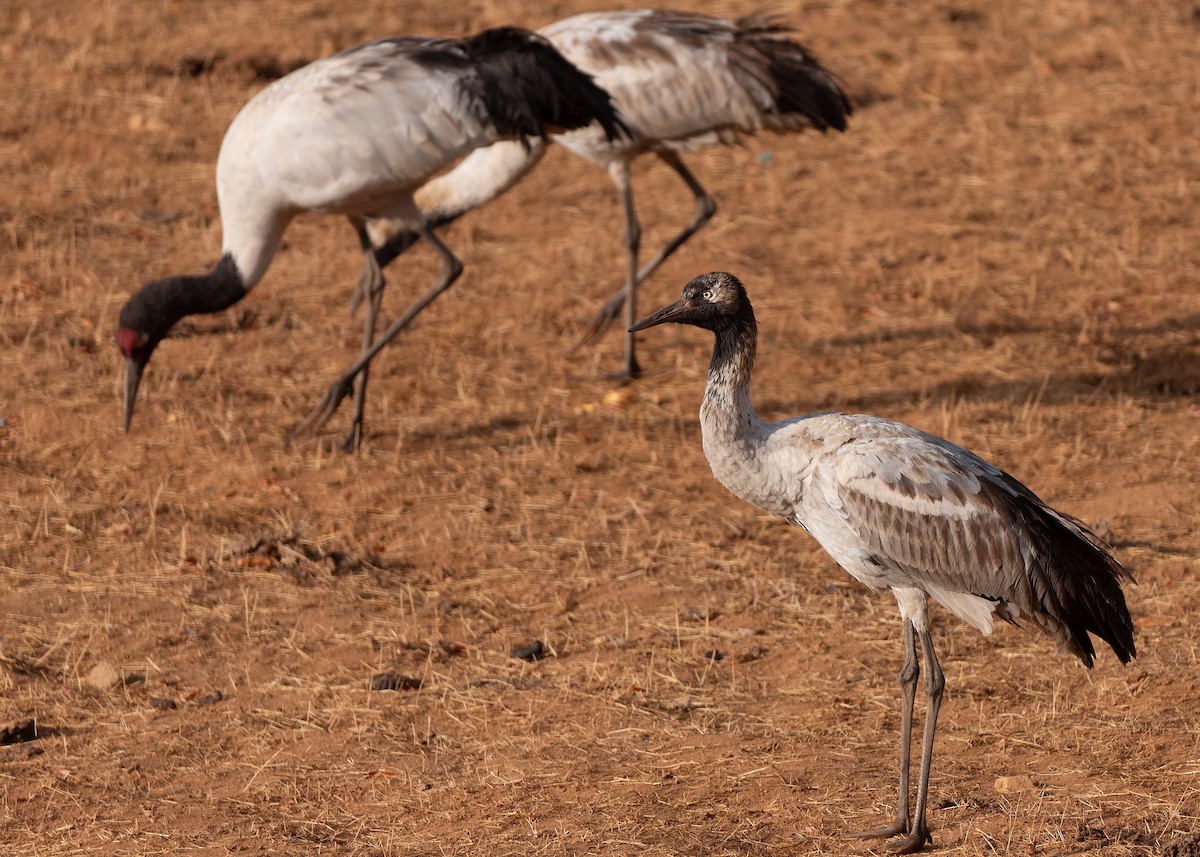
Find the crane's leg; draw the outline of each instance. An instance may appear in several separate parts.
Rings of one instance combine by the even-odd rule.
[[[354,224],[363,250],[363,263],[355,294],[361,294],[367,298],[367,310],[364,317],[361,353],[365,353],[373,343],[376,324],[386,283],[364,222],[355,220]],[[355,387],[354,414],[350,431],[339,446],[344,451],[357,450],[362,444],[366,392],[369,379],[369,364],[359,373]]]
[[[371,247],[375,267],[380,271],[420,239],[420,233],[395,222],[381,219],[379,229],[385,229],[389,234],[382,244],[376,247],[365,227],[354,221],[356,228],[364,230],[360,234],[360,242],[364,240],[364,232],[368,243],[363,243],[364,253]],[[370,279],[365,262],[352,297],[349,312],[353,318],[364,299],[369,297]]]
[[[633,280],[636,287],[646,279],[669,257],[715,215],[716,207],[715,201],[687,168],[677,153],[669,150],[656,152],[662,161],[675,170],[693,193],[696,200],[696,211],[692,221],[637,273]],[[623,288],[605,303],[593,318],[581,339],[571,348],[572,352],[583,345],[594,341],[604,334],[625,304],[627,289]]]
[[[355,378],[366,368],[377,353],[381,350],[425,308],[454,283],[463,271],[463,265],[426,224],[418,228],[422,236],[431,244],[442,259],[442,270],[436,284],[417,300],[374,341],[332,386],[317,405],[292,433],[292,439],[306,430],[317,432],[336,411],[343,399],[350,393]]]
[[[631,326],[636,320],[636,290],[641,230],[637,217],[630,178],[629,162],[619,159],[610,165],[609,170],[621,196],[626,222],[625,242],[627,257],[626,282],[623,293],[627,295],[626,308],[627,326]],[[627,381],[636,378],[640,373],[635,354],[635,335],[628,332],[625,344],[624,358],[621,371],[616,375],[619,379]]]
[[[856,838],[887,838],[910,833],[909,812],[909,788],[911,737],[916,688],[920,671],[917,656],[913,622],[905,618],[903,636],[904,660],[898,676],[902,695],[902,715],[900,731],[900,763],[898,807],[895,823],[883,827],[853,834]]]
[[[908,854],[921,851],[926,844],[933,844],[926,820],[926,808],[933,747],[937,720],[945,684],[944,674],[937,660],[930,632],[927,626],[918,631],[922,643],[926,674],[924,688],[927,705],[925,719],[919,779],[911,831],[907,837],[891,848],[896,854]]]

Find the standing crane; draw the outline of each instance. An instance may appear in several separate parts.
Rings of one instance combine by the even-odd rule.
[[[624,286],[597,312],[578,346],[601,336],[625,305],[627,326],[636,319],[636,288],[715,214],[716,203],[682,161],[681,153],[714,144],[731,144],[759,131],[845,130],[852,107],[833,77],[803,45],[788,37],[789,28],[774,18],[757,14],[731,21],[691,12],[642,9],[580,14],[548,25],[539,32],[611,94],[633,135],[616,139],[595,125],[550,137],[574,154],[608,171],[619,192],[625,216],[626,273]],[[507,141],[476,151],[455,169],[423,186],[416,201],[431,225],[444,224],[500,195],[522,178],[546,152],[540,141],[525,147]],[[630,177],[631,163],[645,152],[654,154],[678,175],[696,198],[695,216],[643,267],[639,268],[640,230]],[[379,264],[384,266],[420,237],[414,232],[381,222],[370,226]],[[640,375],[632,332],[627,336],[620,378],[631,379]],[[365,293],[357,291],[352,310]]]
[[[1096,655],[1089,633],[1105,641],[1123,664],[1135,656],[1134,629],[1120,583],[1131,577],[1096,535],[1077,521],[1047,506],[1025,485],[962,447],[899,422],[862,414],[818,413],[767,424],[753,411],[749,390],[758,334],[754,313],[742,284],[729,273],[709,273],[689,281],[679,299],[631,326],[636,331],[669,322],[705,327],[716,335],[700,416],[704,451],[716,478],[739,498],[805,528],[844,570],[873,590],[892,589],[902,618],[904,659],[899,675],[902,697],[899,798],[895,823],[858,835],[864,838],[903,837],[895,851],[912,854],[932,842],[925,815],[935,727],[945,684],[928,625],[929,598],[988,636],[996,619],[1031,622],[1090,668]],[[915,810],[910,817],[908,794],[912,719],[919,669],[915,637],[920,637],[925,664],[926,711]]]
[[[222,255],[211,272],[198,276],[178,276],[146,283],[121,309],[117,339],[126,364],[123,428],[129,429],[141,376],[154,350],[176,322],[187,315],[220,311],[242,299],[265,273],[290,221],[302,210],[348,216],[364,250],[359,286],[369,297],[361,356],[338,380],[297,430],[324,425],[358,378],[353,424],[342,448],[356,448],[362,441],[364,406],[370,360],[408,321],[402,317],[377,339],[373,339],[383,281],[365,226],[374,217],[395,220],[429,242],[442,260],[441,272],[426,301],[448,288],[462,271],[462,264],[426,224],[413,195],[430,177],[471,151],[503,139],[545,138],[548,134],[597,123],[600,135],[616,137],[625,131],[607,93],[565,59],[543,36],[506,26],[461,39],[409,36],[378,40],[314,62],[274,82],[251,99],[235,117],[221,144],[215,175],[224,237]]]

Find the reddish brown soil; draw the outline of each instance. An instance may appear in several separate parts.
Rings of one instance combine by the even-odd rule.
[[[220,250],[212,167],[226,124],[264,80],[301,62],[384,33],[461,32],[510,21],[537,26],[586,6],[570,1],[536,13],[518,1],[218,3],[49,0],[8,5],[0,26],[0,689],[0,727],[35,717],[40,737],[0,748],[0,852],[7,854],[692,855],[855,854],[871,846],[842,836],[886,818],[894,801],[900,629],[893,600],[856,585],[805,535],[727,495],[707,471],[696,419],[710,341],[701,331],[662,328],[644,336],[645,379],[618,395],[601,376],[618,364],[618,335],[573,361],[562,354],[622,276],[619,206],[606,176],[558,151],[510,195],[445,232],[468,268],[461,282],[382,357],[374,374],[367,447],[358,457],[282,440],[358,348],[358,325],[346,312],[358,251],[345,222],[311,217],[296,223],[265,281],[233,312],[184,323],[151,363],[133,433],[119,431],[120,362],[112,340],[117,308],[143,279],[205,267]],[[644,288],[646,310],[672,299],[692,274],[727,268],[747,281],[763,324],[755,400],[768,419],[831,406],[894,416],[963,443],[1016,474],[1056,506],[1104,527],[1140,584],[1129,591],[1140,657],[1125,669],[1106,651],[1088,673],[1035,632],[1004,628],[987,640],[939,611],[937,637],[948,682],[935,759],[930,818],[941,854],[1189,854],[1197,852],[1200,395],[1200,22],[1191,2],[832,2],[782,6],[860,105],[847,135],[766,138],[688,159],[721,204],[717,218]],[[646,161],[635,172],[648,247],[665,240],[692,211],[687,193],[668,170]],[[437,260],[420,247],[393,266],[389,314],[433,280]],[[370,691],[370,677],[385,670],[422,680],[420,690]],[[534,664],[508,658],[510,648],[539,639],[550,655]]]

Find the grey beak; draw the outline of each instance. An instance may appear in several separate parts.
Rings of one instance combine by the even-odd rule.
[[[629,327],[627,332],[635,332],[666,323],[682,321],[692,308],[690,303],[683,297],[673,303],[660,309]]]
[[[144,369],[147,361],[134,358],[125,358],[125,387],[123,417],[123,430],[128,432],[132,420],[137,393]]]

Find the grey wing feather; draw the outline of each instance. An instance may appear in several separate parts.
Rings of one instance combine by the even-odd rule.
[[[880,568],[897,576],[897,585],[971,594],[995,602],[997,615],[1010,620],[1024,615],[1090,667],[1095,653],[1089,632],[1108,642],[1123,663],[1134,656],[1133,624],[1119,584],[1130,576],[1096,536],[1084,526],[1047,506],[1022,483],[966,450],[947,441],[904,427],[909,433],[852,442],[840,448],[833,489],[839,514]]]
[[[540,30],[576,65],[595,76],[596,83],[611,93],[631,127],[644,140],[673,141],[686,147],[718,142],[735,143],[739,135],[765,129],[792,130],[815,125],[810,116],[782,110],[778,63],[773,63],[776,47],[783,46],[789,54],[802,53],[813,69],[813,79],[831,87],[840,102],[845,98],[829,76],[795,43],[780,36],[781,28],[769,27],[755,17],[733,22],[696,13],[646,9],[627,12],[584,13],[552,24]],[[837,111],[849,113],[848,103]],[[743,24],[754,29],[741,30]]]
[[[963,449],[936,438],[916,434],[910,437],[864,440],[840,448],[836,467],[838,504],[845,522],[863,541],[865,548],[877,561],[893,566],[896,572],[912,580],[904,586],[926,583],[991,599],[1013,602],[1025,611],[1034,607],[1028,574],[1032,561],[1031,546],[1024,542],[1013,516],[1007,487],[995,482],[1000,472]]]

